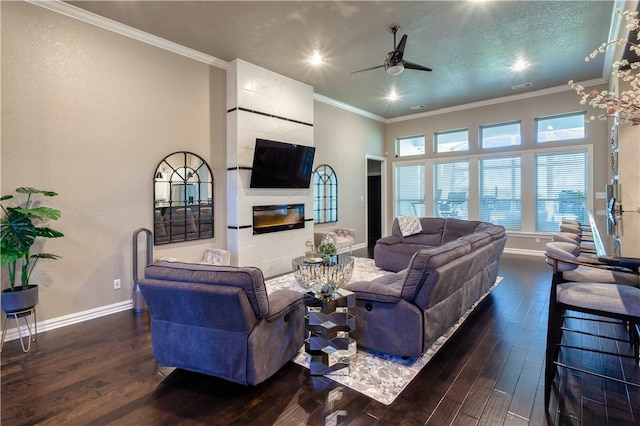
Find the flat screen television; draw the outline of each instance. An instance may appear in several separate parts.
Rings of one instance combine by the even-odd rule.
[[[250,183],[250,188],[309,188],[315,152],[315,147],[286,143],[257,138],[254,153]]]

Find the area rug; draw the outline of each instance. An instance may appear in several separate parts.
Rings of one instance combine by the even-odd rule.
[[[366,395],[386,405],[391,404],[403,390],[438,351],[473,310],[475,304],[464,316],[430,347],[422,357],[406,358],[368,350],[363,348],[359,348],[356,356],[351,361],[348,374],[342,371],[338,371],[324,376]],[[373,259],[355,257],[354,270],[351,281],[370,280],[381,275],[390,273],[375,266]],[[303,292],[307,291],[295,279],[292,273],[266,281],[267,293],[280,289],[291,289]],[[303,346],[293,362],[308,368],[309,364],[309,355],[305,353]],[[503,277],[498,277],[491,290],[500,283]],[[480,300],[486,297],[487,293]]]

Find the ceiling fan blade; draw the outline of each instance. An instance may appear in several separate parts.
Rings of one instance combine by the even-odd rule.
[[[351,74],[353,74],[358,73],[375,69],[382,68],[385,66],[383,65],[379,65],[377,66],[376,66],[359,70],[351,72]]]
[[[406,33],[405,35],[403,35],[400,41],[395,49],[395,51],[400,53],[400,55],[401,57],[404,52],[404,51],[408,35],[407,37]]]
[[[404,63],[404,65],[406,69],[410,69],[424,71],[432,71],[432,69],[421,65],[410,62],[405,60]]]

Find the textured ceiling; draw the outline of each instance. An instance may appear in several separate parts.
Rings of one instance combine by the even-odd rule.
[[[316,93],[386,118],[391,118],[531,91],[566,85],[568,80],[582,81],[603,77],[603,54],[587,64],[583,58],[608,38],[614,6],[612,1],[469,1],[350,2],[308,1],[297,2],[207,1],[73,1],[68,3],[226,61],[239,58],[313,86]],[[433,72],[406,70],[398,76],[389,76],[382,68],[351,75],[356,70],[382,64],[387,53],[393,49],[393,35],[387,30],[390,25],[401,25],[398,35],[408,34],[404,59],[432,68]],[[532,63],[526,71],[518,73],[510,69],[518,55]],[[308,60],[315,48],[322,53],[326,61],[319,67],[312,66]],[[394,103],[384,99],[393,87],[401,98]],[[531,87],[515,90],[511,87],[531,82]]]

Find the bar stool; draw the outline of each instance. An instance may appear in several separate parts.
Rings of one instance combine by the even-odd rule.
[[[557,367],[564,368],[640,388],[639,384],[567,364],[559,359],[561,348],[575,349],[632,358],[637,366],[640,359],[640,340],[637,329],[640,325],[640,288],[629,285],[594,282],[565,282],[563,272],[576,268],[575,255],[566,251],[556,243],[548,243],[545,252],[548,262],[553,268],[549,305],[544,384],[545,396],[545,408],[548,409],[553,381]],[[593,334],[564,327],[565,311],[580,312],[619,321],[630,326],[629,338],[633,349],[633,356],[603,351],[598,349],[569,345],[563,342],[563,333],[574,332],[596,336]],[[597,336],[617,340],[613,337]]]

